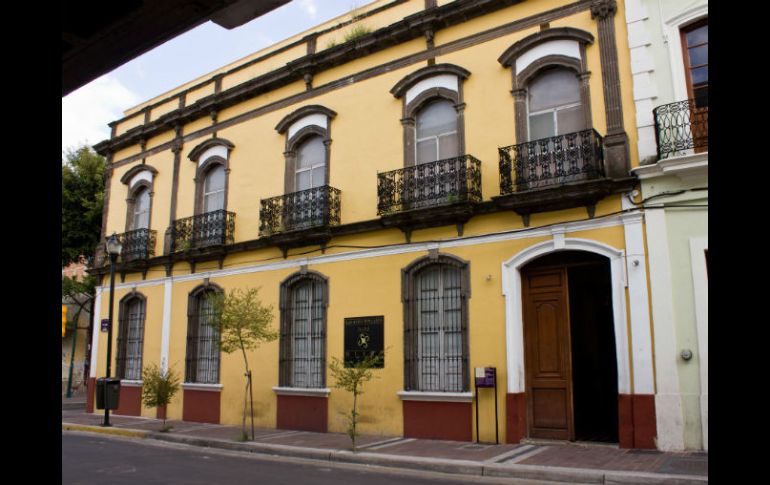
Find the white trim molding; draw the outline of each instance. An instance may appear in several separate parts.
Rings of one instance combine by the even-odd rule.
[[[309,126],[318,126],[324,130],[328,129],[328,119],[327,115],[319,113],[314,113],[303,117],[293,123],[288,129],[287,139],[290,139],[303,128]]]
[[[541,58],[551,55],[559,55],[573,58],[581,60],[580,50],[580,46],[578,42],[573,40],[554,40],[539,44],[523,53],[516,59],[515,65],[517,75],[532,63]]]
[[[173,277],[169,277],[164,282],[164,294],[162,327],[161,340],[161,353],[160,357],[161,365],[161,371],[165,373],[168,368],[168,365],[170,338],[171,314],[172,292]]]
[[[708,152],[703,153],[689,154],[665,159],[661,160],[654,164],[638,167],[631,170],[631,172],[636,174],[640,180],[646,180],[652,178],[671,175],[677,177],[684,182],[695,177],[708,176]]]
[[[614,326],[618,379],[618,393],[623,394],[631,393],[630,364],[626,315],[625,280],[625,251],[591,240],[576,238],[558,238],[558,243],[556,239],[540,243],[523,250],[502,264],[502,291],[505,298],[507,373],[507,393],[522,393],[526,391],[525,378],[522,302],[521,281],[521,268],[534,259],[557,250],[580,250],[594,253],[607,257],[610,261]]]
[[[137,387],[141,388],[143,384],[143,380],[131,380],[123,379],[120,381],[120,385],[126,387]]]
[[[298,396],[319,397],[329,398],[328,397],[331,391],[329,388],[300,388],[280,387],[276,386],[272,388],[276,395]]]
[[[414,99],[420,94],[426,90],[438,87],[446,88],[451,91],[458,92],[459,87],[459,83],[457,75],[451,74],[441,74],[421,80],[408,89],[405,96],[406,104],[410,103]]]
[[[708,238],[704,237],[690,238],[691,266],[692,272],[696,327],[699,353],[698,357],[700,384],[700,403],[703,449],[708,452],[708,277],[705,256],[705,252],[708,248]]]
[[[680,30],[683,26],[708,16],[708,3],[696,6],[673,16],[663,22],[663,27],[664,35],[667,41],[671,66],[672,83],[674,91],[675,101],[682,101],[688,99],[688,94],[680,34]]]
[[[397,394],[402,401],[418,401],[441,402],[472,402],[474,396],[472,392],[463,392],[459,393],[455,392],[431,392],[409,391],[399,391]]]
[[[101,302],[103,290],[101,287],[96,287],[96,291],[94,307],[92,340],[91,347],[91,362],[89,368],[89,377],[96,378],[98,349],[99,337],[101,333],[100,316],[101,318]]]
[[[221,384],[213,384],[191,383],[183,383],[181,387],[185,390],[192,390],[203,391],[220,392],[224,386]]]

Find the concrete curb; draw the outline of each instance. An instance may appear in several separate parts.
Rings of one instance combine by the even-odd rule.
[[[458,475],[512,478],[560,482],[576,484],[633,485],[700,485],[708,483],[708,477],[651,473],[616,471],[514,464],[509,465],[461,460],[454,460],[435,458],[388,455],[344,450],[330,450],[251,442],[239,442],[222,439],[198,437],[152,431],[134,430],[62,423],[62,430],[84,431],[157,440],[195,446],[287,457],[293,457],[332,462],[362,464],[377,466],[439,472]]]

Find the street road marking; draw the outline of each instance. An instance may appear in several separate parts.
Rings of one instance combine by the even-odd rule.
[[[378,441],[361,446],[357,447],[359,449],[372,448],[378,445],[390,443],[403,440],[403,438],[399,437],[394,437],[396,438],[391,438],[384,440]]]
[[[407,439],[399,439],[399,440],[369,448],[369,450],[377,450],[399,444],[411,442],[417,440],[414,438],[411,438]]]
[[[285,437],[301,434],[304,432],[302,431],[281,431],[281,432],[264,435],[260,436],[256,436],[255,439],[269,439]]]
[[[541,447],[536,447],[535,449],[529,450],[515,457],[504,462],[506,464],[511,464],[518,463],[524,460],[534,456],[550,448],[550,447],[546,446]]]
[[[531,445],[524,445],[499,455],[490,458],[484,461],[486,463],[490,463],[494,462],[499,463],[509,459],[513,457],[526,452],[534,447]]]

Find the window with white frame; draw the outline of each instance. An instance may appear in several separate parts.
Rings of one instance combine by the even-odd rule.
[[[428,104],[417,113],[415,136],[415,147],[416,151],[415,160],[417,164],[427,163],[460,156],[459,149],[457,123],[457,111],[451,101],[443,99],[439,99]]]
[[[295,175],[295,183],[296,191],[301,191],[326,185],[326,149],[321,136],[311,136],[302,143],[297,150],[297,155]]]
[[[527,90],[528,130],[530,140],[537,140],[559,135],[576,132],[585,129],[585,116],[581,99],[580,84],[575,72],[564,68],[555,68],[544,71],[529,83]]]

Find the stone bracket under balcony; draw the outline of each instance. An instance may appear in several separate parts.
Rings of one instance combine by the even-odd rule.
[[[631,191],[638,182],[637,177],[627,177],[620,179],[614,179],[604,178],[573,182],[528,190],[518,191],[510,194],[491,197],[496,207],[503,210],[512,210],[523,217],[525,228],[529,226],[529,214],[568,209],[578,207],[586,207],[588,218],[593,218],[596,204],[602,199],[610,194]]]
[[[456,224],[458,237],[463,235],[464,224],[474,215],[476,204],[471,202],[460,202],[455,204],[400,212],[381,216],[381,225],[386,228],[398,227],[404,234],[406,242],[411,243],[411,234],[415,230]]]

